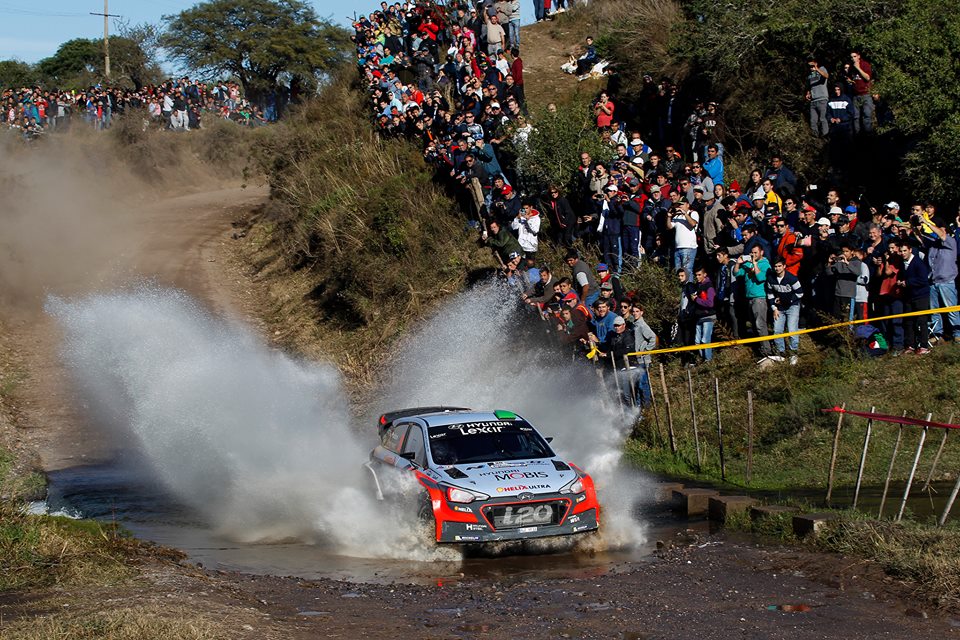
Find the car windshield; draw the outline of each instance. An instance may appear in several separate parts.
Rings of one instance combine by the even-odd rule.
[[[553,457],[554,454],[547,443],[532,426],[521,420],[505,421],[473,422],[429,428],[431,457],[437,465],[453,465],[463,463],[489,462]]]

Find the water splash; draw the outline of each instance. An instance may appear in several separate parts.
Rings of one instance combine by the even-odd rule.
[[[369,451],[354,436],[338,372],[330,365],[306,363],[265,347],[249,332],[208,313],[182,292],[142,285],[129,290],[69,301],[52,297],[46,310],[58,319],[65,333],[64,357],[96,420],[128,442],[172,495],[205,516],[221,534],[240,541],[298,540],[326,544],[345,555],[435,558],[441,552],[424,551],[417,522],[397,511],[385,511],[365,490],[360,466]],[[380,533],[387,527],[396,534],[387,541]]]
[[[486,284],[453,297],[440,311],[400,345],[399,356],[385,378],[388,382],[376,410],[439,404],[516,411],[532,422],[546,436],[556,437],[552,445],[558,453],[591,473],[600,489],[603,514],[603,543],[609,547],[630,546],[644,542],[643,528],[632,515],[635,502],[650,489],[647,479],[621,464],[621,448],[635,414],[622,415],[616,399],[605,391],[593,369],[573,362],[571,356],[544,339],[548,327],[533,314],[517,308],[516,295],[504,287]]]
[[[239,541],[297,540],[327,545],[342,555],[452,561],[460,557],[454,549],[424,544],[424,531],[414,514],[373,501],[360,465],[366,458],[373,440],[373,417],[355,432],[338,372],[330,365],[303,362],[264,346],[251,332],[213,316],[182,292],[151,286],[140,287],[73,300],[50,298],[46,307],[64,329],[64,357],[98,424],[115,431],[117,441],[127,442],[171,494],[206,517],[219,533]],[[441,404],[517,410],[552,437],[558,453],[586,468],[597,481],[603,508],[603,548],[642,543],[643,531],[630,513],[645,483],[619,465],[621,447],[629,419],[600,387],[595,373],[528,334],[546,329],[516,307],[515,298],[497,286],[485,285],[455,297],[402,344],[375,409],[380,411],[422,404]],[[370,433],[370,442],[361,443],[356,433]]]

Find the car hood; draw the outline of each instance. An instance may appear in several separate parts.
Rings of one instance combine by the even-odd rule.
[[[439,474],[444,481],[456,486],[484,493],[492,497],[515,495],[526,492],[536,494],[555,493],[577,478],[577,472],[557,458],[548,458],[503,462],[463,464],[439,468]]]

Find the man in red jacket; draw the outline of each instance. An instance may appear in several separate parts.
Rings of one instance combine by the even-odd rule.
[[[783,259],[786,266],[786,270],[794,276],[798,276],[801,262],[803,258],[803,248],[798,245],[797,237],[787,224],[786,218],[782,217],[775,220],[775,231],[779,235],[780,239],[777,249],[777,255]]]

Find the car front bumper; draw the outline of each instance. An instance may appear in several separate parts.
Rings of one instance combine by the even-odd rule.
[[[569,515],[558,525],[535,525],[506,529],[495,529],[482,519],[477,524],[447,521],[439,523],[440,535],[438,543],[469,543],[520,540],[587,533],[599,529],[599,522],[596,508],[590,508],[582,512]]]

